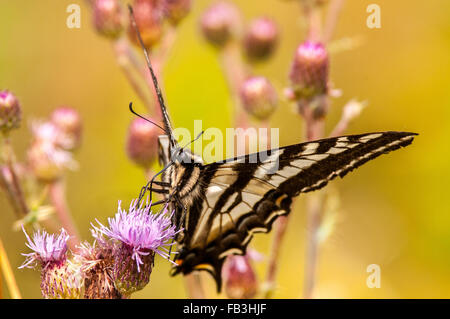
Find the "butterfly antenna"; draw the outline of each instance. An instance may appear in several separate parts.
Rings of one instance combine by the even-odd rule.
[[[182,149],[184,149],[199,139],[204,133],[204,131],[201,131],[197,136],[196,138],[195,138],[184,146]]]
[[[145,59],[152,78],[153,83],[158,99],[162,114],[165,127],[170,139],[173,145],[177,144],[172,132],[174,131],[171,126],[169,117],[167,111],[162,93],[156,76],[150,61],[149,55],[145,46],[135,20],[132,6],[128,5],[129,10],[130,14],[131,23],[133,27],[136,32],[138,40],[144,52]]]
[[[167,134],[169,134],[168,133],[165,128],[162,127],[153,121],[139,114],[133,109],[132,102],[130,102],[129,107],[130,111],[135,115],[140,118],[143,119],[148,122],[151,123],[156,126],[162,130]]]

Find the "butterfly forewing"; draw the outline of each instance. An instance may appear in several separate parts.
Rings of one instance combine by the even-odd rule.
[[[273,222],[279,216],[289,213],[292,198],[302,193],[319,189],[338,176],[342,177],[355,168],[380,155],[410,144],[416,134],[404,132],[382,132],[331,138],[274,149],[267,152],[260,152],[202,166],[198,184],[200,188],[199,195],[192,201],[192,205],[188,207],[183,240],[180,244],[177,260],[178,266],[174,273],[182,272],[186,274],[194,270],[207,270],[213,275],[220,290],[221,278],[221,268],[225,257],[230,254],[243,254],[254,233],[270,231]]]

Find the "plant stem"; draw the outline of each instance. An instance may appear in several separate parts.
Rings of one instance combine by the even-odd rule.
[[[324,43],[328,43],[331,39],[335,30],[338,19],[343,6],[345,0],[332,0],[329,6],[328,10],[323,33],[323,41]]]
[[[304,15],[308,23],[307,38],[309,41],[313,41],[317,42],[322,40],[322,27],[321,10],[317,5],[305,4],[303,6]]]
[[[307,218],[307,230],[305,266],[304,279],[304,298],[312,298],[313,294],[316,277],[316,271],[318,255],[318,244],[317,235],[321,222],[323,201],[320,192],[312,194],[307,198],[306,208]],[[307,141],[312,141],[322,138],[324,135],[324,118],[314,118],[314,110],[309,106],[302,108],[303,112],[302,115],[305,122],[305,133]],[[322,103],[327,103],[324,99]]]
[[[68,233],[71,236],[68,242],[70,248],[74,251],[76,251],[76,247],[80,242],[80,237],[76,227],[74,223],[69,209],[67,204],[65,192],[65,186],[63,181],[59,180],[54,182],[49,185],[49,192],[50,200],[60,221],[62,226]]]
[[[21,299],[21,295],[18,287],[11,267],[5,250],[2,241],[0,237],[0,269],[1,269],[5,279],[10,295],[12,299]]]
[[[15,167],[16,157],[9,136],[4,136],[3,141],[3,155],[3,160],[6,166],[2,167],[1,177],[0,177],[2,186],[7,194],[12,205],[15,211],[18,218],[25,216],[28,212],[28,207],[24,195]]]
[[[129,43],[125,38],[121,38],[116,41],[113,44],[114,51],[116,55],[116,59],[125,76],[133,89],[149,111],[153,109],[154,104],[151,98],[145,89],[140,81],[139,73],[132,69],[137,66],[136,63],[138,63],[136,59],[133,55],[132,49],[130,48]],[[139,72],[142,72],[142,67],[141,65]]]
[[[308,299],[313,298],[314,289],[316,281],[316,272],[318,260],[318,248],[319,250],[318,231],[322,220],[323,202],[323,198],[320,192],[311,194],[307,201],[307,242],[305,262],[304,281],[304,290],[303,292],[304,298]]]
[[[289,216],[281,216],[275,223],[276,228],[274,237],[272,243],[271,251],[268,264],[267,271],[265,286],[266,289],[264,298],[272,298],[276,287],[276,277],[278,268],[278,264],[280,252],[283,240],[289,220]]]
[[[220,60],[221,58],[222,71],[227,81],[232,98],[233,98],[235,123],[237,127],[247,128],[249,126],[247,113],[239,107],[240,103],[239,92],[242,84],[249,74],[249,72],[242,58],[239,45],[236,41],[231,41],[222,49]]]

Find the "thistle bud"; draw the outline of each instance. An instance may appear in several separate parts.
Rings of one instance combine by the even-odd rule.
[[[239,12],[235,6],[227,2],[217,2],[208,8],[202,15],[200,25],[204,36],[210,43],[220,47],[224,46],[235,34],[237,31],[238,26],[240,22]]]
[[[276,109],[278,102],[277,95],[275,90],[267,78],[260,76],[254,76],[256,77],[251,77],[244,81],[240,90],[240,95],[242,103],[246,111],[258,119],[261,120],[267,119]]]
[[[164,0],[164,11],[166,16],[170,23],[174,24],[175,25],[177,24],[190,12],[191,8],[191,0]]]
[[[316,96],[326,94],[328,90],[328,83],[329,63],[327,51],[323,45],[319,43],[307,41],[300,45],[296,51],[290,74],[290,79],[295,96],[299,99],[310,99]]]
[[[125,16],[122,8],[118,0],[95,0],[93,4],[93,13],[94,25],[96,29],[100,34],[114,39],[120,36],[124,28],[125,21],[124,20]]]
[[[41,293],[45,299],[79,299],[81,296],[81,291],[82,283],[80,279],[69,265],[67,258],[67,243],[69,236],[63,228],[59,234],[49,234],[45,231],[39,231],[35,232],[32,240],[24,230],[28,242],[26,245],[34,252],[22,255],[27,257],[24,264],[18,268],[33,268],[40,265],[41,271]]]
[[[75,109],[68,107],[60,107],[55,109],[51,115],[51,121],[57,128],[63,136],[61,138],[65,140],[64,145],[61,145],[64,149],[69,150],[73,150],[80,146],[81,141],[82,127],[82,122],[79,113]]]
[[[245,51],[248,57],[252,59],[262,59],[266,58],[271,55],[275,48],[278,41],[278,29],[274,21],[268,18],[260,18],[253,21],[248,28],[245,36],[244,43]]]
[[[156,157],[158,152],[157,145],[157,138],[159,134],[157,127],[140,118],[135,118],[131,123],[129,127],[128,134],[126,149],[128,155],[130,159],[139,165],[146,167],[150,166]]]
[[[256,294],[258,290],[258,283],[256,275],[250,263],[248,255],[241,256],[237,255],[230,255],[226,260],[223,269],[223,275],[225,283],[225,292],[229,298],[236,299],[246,299],[253,298]]]
[[[7,133],[13,129],[20,127],[21,117],[21,108],[18,100],[15,95],[10,92],[6,90],[4,91],[0,91],[0,129],[3,133]]]
[[[135,0],[133,8],[135,20],[144,44],[146,48],[150,48],[159,42],[163,34],[163,22],[164,14],[159,0]],[[129,38],[135,45],[139,46],[140,44],[135,30],[131,24],[128,29],[128,34]]]
[[[115,282],[115,286],[123,296],[128,297],[133,293],[144,288],[149,282],[154,260],[155,252],[170,261],[170,257],[167,246],[173,245],[169,243],[177,233],[171,223],[171,217],[166,216],[165,212],[158,214],[152,214],[150,211],[150,205],[143,207],[137,207],[137,201],[132,202],[128,211],[122,210],[119,202],[118,212],[115,217],[108,219],[109,227],[101,225],[95,230],[111,239],[116,241],[118,246],[114,257],[113,278]]]

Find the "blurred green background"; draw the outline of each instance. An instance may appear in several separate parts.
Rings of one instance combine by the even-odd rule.
[[[331,238],[321,247],[316,297],[332,298],[450,298],[450,142],[450,58],[450,2],[445,0],[414,1],[413,0],[346,1],[333,39],[358,37],[363,43],[357,49],[331,54],[331,78],[336,87],[343,90],[343,97],[333,100],[327,126],[331,129],[339,118],[344,103],[353,97],[370,102],[361,116],[349,129],[348,133],[391,130],[420,132],[412,146],[369,163],[344,179],[332,182],[341,196],[341,208]],[[84,124],[83,146],[76,155],[81,168],[67,177],[68,201],[83,239],[90,239],[89,227],[95,216],[102,221],[116,212],[118,199],[128,203],[146,180],[142,170],[129,161],[124,151],[127,128],[132,117],[127,108],[129,101],[135,101],[142,111],[142,105],[123,76],[115,60],[110,42],[96,34],[92,27],[90,10],[83,1],[69,0],[0,0],[0,89],[9,89],[20,98],[25,119],[20,130],[14,132],[13,141],[20,159],[24,159],[30,140],[29,123],[31,119],[47,116],[56,106],[69,105],[80,111]],[[193,129],[193,119],[203,119],[203,127],[232,127],[231,98],[214,49],[205,43],[198,30],[198,18],[211,1],[195,0],[192,12],[180,25],[175,45],[164,71],[165,92],[174,125]],[[272,59],[256,67],[255,73],[267,76],[280,91],[288,85],[287,76],[294,50],[305,37],[301,12],[296,1],[266,0],[236,1],[246,20],[262,15],[270,16],[278,22],[282,33],[279,47]],[[306,232],[304,206],[305,194],[296,201],[281,258],[278,289],[275,298],[299,298],[302,290]],[[22,232],[13,232],[14,213],[1,193],[0,236],[4,243],[23,297],[40,298],[38,271],[16,269],[25,259],[19,254],[27,251]],[[182,298],[186,297],[181,276],[169,277],[169,263],[158,258],[149,286],[134,296],[138,298]],[[297,144],[302,138],[302,122],[288,101],[283,101],[269,124],[280,129],[280,145]],[[366,6],[374,2],[381,6],[382,29],[366,28]],[[366,266],[378,263],[381,267],[381,289],[369,289],[366,285]],[[66,7],[73,2],[81,4],[81,29],[68,29]],[[268,256],[271,235],[258,235],[251,246]],[[212,279],[204,275],[211,297],[216,297]],[[261,280],[265,274],[265,262],[255,265]],[[3,279],[4,298],[9,296]]]

